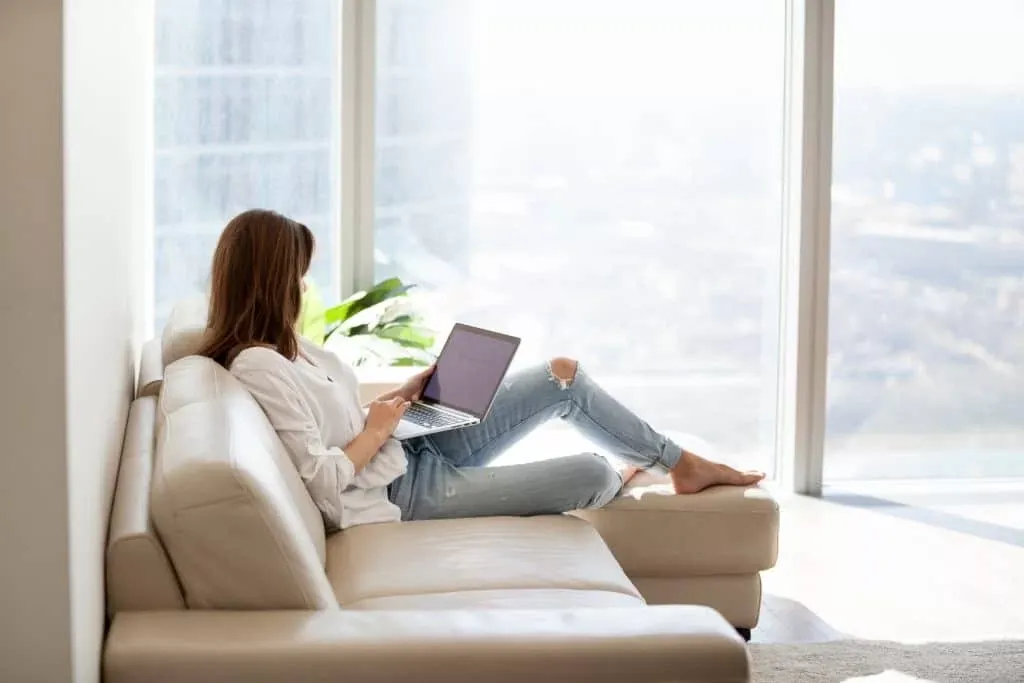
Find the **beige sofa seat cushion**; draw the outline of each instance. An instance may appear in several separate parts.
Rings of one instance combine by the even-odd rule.
[[[480,592],[480,600],[502,599],[482,592],[514,590],[558,590],[612,592],[638,600],[639,595],[596,532],[585,522],[568,516],[557,515],[525,518],[505,517],[440,520],[369,525],[350,528],[327,539],[327,572],[341,606],[394,597]],[[450,599],[472,607],[472,595]]]
[[[134,401],[129,412],[110,521],[105,565],[106,573],[108,610],[111,614],[123,611],[181,609],[185,607],[177,576],[150,519],[149,499],[153,468],[156,398],[148,397]]]
[[[269,422],[246,388],[223,368],[207,358],[191,356],[167,366],[159,403],[162,416],[157,433],[157,459],[151,496],[153,520],[177,572],[190,608],[254,609],[317,609],[337,606],[323,567],[326,554],[323,521]]]
[[[630,577],[674,577],[696,575],[749,574],[772,568],[777,558],[779,511],[777,503],[768,491],[759,487],[715,487],[694,495],[674,495],[667,480],[639,474],[636,484],[627,487],[619,497],[603,509],[573,512],[596,528]]]
[[[638,608],[596,609],[397,611],[328,610],[246,613],[209,610],[123,614],[115,619],[104,649],[102,678],[105,683],[518,683],[742,683],[749,680],[748,658],[743,642],[721,616],[703,606],[659,606]]]
[[[477,590],[382,597],[356,601],[345,605],[345,609],[364,610],[426,610],[535,609],[618,608],[643,607],[645,602],[640,598],[622,593],[601,590],[549,589],[518,589]]]

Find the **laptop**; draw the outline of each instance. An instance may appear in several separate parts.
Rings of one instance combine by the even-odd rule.
[[[409,406],[392,436],[400,440],[471,426],[482,422],[488,413],[520,343],[519,338],[459,323],[454,326],[437,360],[435,370],[427,381],[420,398]]]

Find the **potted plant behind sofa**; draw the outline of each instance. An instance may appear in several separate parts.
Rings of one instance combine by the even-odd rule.
[[[435,332],[426,326],[408,293],[415,285],[406,285],[397,277],[381,281],[368,290],[357,292],[336,306],[327,309],[317,288],[311,281],[307,282],[299,324],[300,332],[306,338],[335,352],[344,360],[355,367],[368,366],[427,366],[436,358],[431,352],[436,340]]]

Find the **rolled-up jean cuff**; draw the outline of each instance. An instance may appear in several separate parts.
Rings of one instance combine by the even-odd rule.
[[[648,470],[660,474],[666,474],[673,469],[682,457],[685,450],[673,444],[670,448],[667,448],[665,452],[657,458]]]

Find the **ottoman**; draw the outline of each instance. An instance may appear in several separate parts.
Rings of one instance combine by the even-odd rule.
[[[746,638],[758,622],[761,600],[760,572],[772,568],[777,560],[779,517],[778,504],[766,489],[759,487],[715,487],[694,495],[674,495],[667,479],[640,473],[617,499],[602,509],[573,512],[594,526],[648,604],[698,604],[714,608]]]

